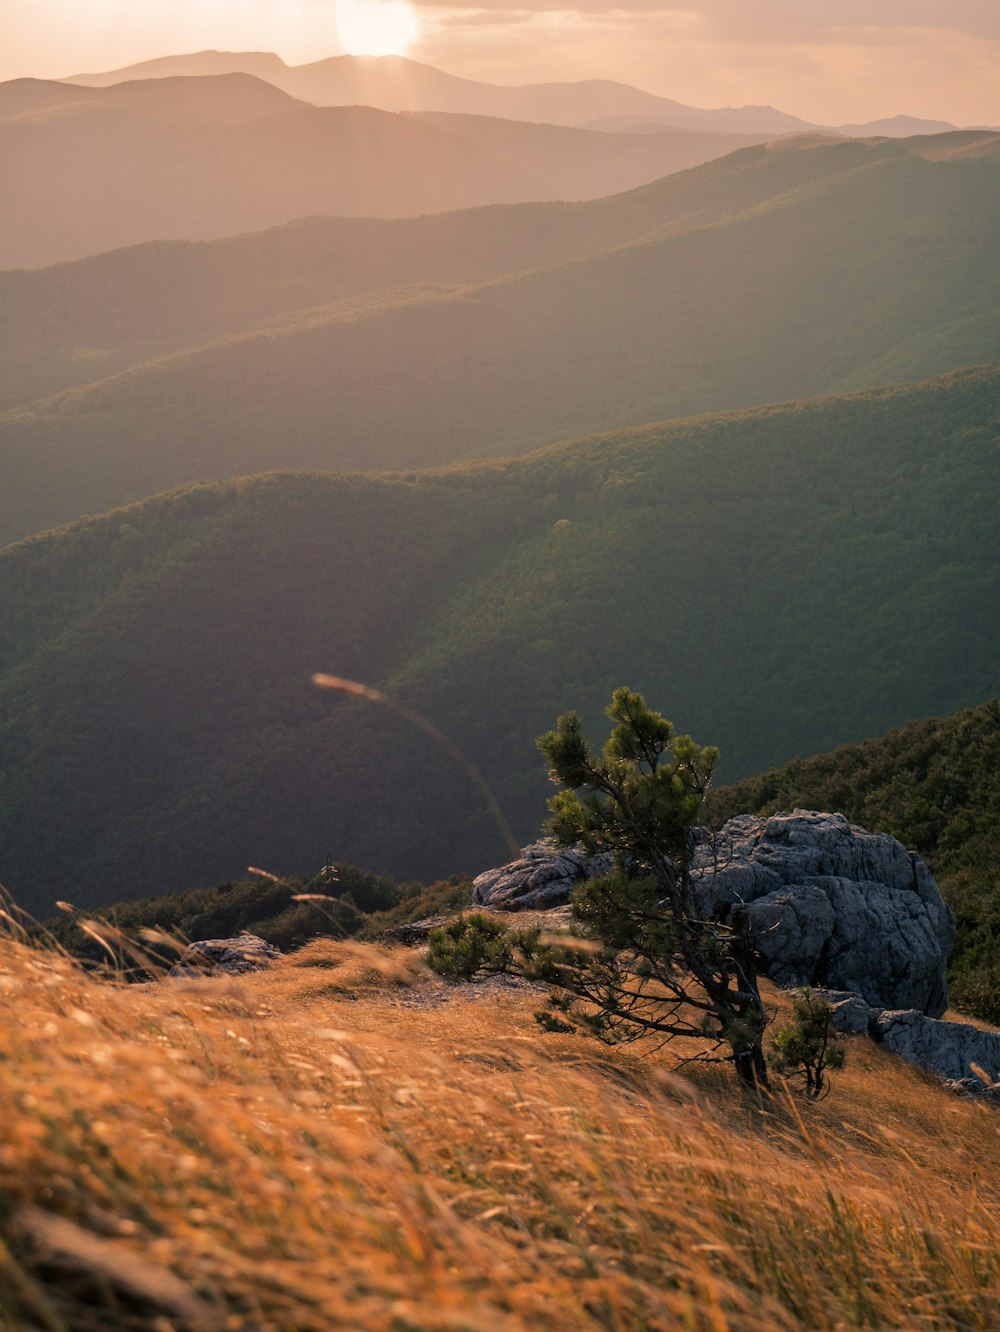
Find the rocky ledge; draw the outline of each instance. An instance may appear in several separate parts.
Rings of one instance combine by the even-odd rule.
[[[833,1027],[841,1033],[866,1034],[890,1052],[938,1076],[953,1090],[961,1093],[985,1096],[1000,1105],[1000,1033],[981,1029],[969,1023],[937,1020],[915,1010],[887,1010],[867,1005],[856,993],[821,992],[833,1008]]]
[[[703,914],[747,924],[763,957],[763,972],[777,984],[788,987],[805,985],[857,993],[869,1004],[887,1009],[916,1009],[938,1018],[947,1008],[945,969],[954,937],[954,921],[927,866],[895,838],[850,824],[842,814],[799,810],[770,817],[743,816],[729,820],[717,834],[700,833],[691,871]]]
[[[858,993],[867,1004],[893,1010],[914,1009],[938,1018],[947,1008],[945,966],[954,936],[953,918],[924,862],[894,838],[854,826],[841,814],[797,810],[767,818],[747,815],[730,820],[718,833],[698,830],[692,872],[700,910],[705,916],[745,924],[752,932],[761,955],[763,973],[781,986],[810,986]],[[519,859],[474,879],[473,903],[506,911],[565,905],[576,884],[608,872],[608,857],[588,858],[580,847],[562,848],[547,838],[524,849]]]
[[[489,870],[476,877],[473,882],[473,904],[501,911],[543,910],[564,905],[568,902],[573,888],[579,883],[608,873],[611,868],[611,856],[588,857],[582,846],[562,847],[553,839],[546,838],[522,849],[520,858],[501,867]]]

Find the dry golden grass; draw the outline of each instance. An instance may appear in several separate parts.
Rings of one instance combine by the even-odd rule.
[[[501,981],[456,989],[427,975],[416,954],[319,941],[265,973],[240,978],[122,987],[84,977],[62,958],[0,944],[2,1144],[0,1148],[0,1326],[9,1329],[332,1329],[688,1329],[997,1328],[999,1307],[1000,1115],[958,1099],[858,1038],[830,1099],[815,1107],[783,1095],[765,1112],[744,1104],[725,1069],[703,1067],[672,1075],[665,1057],[643,1060],[574,1037],[541,1035],[530,1017],[539,996]]]

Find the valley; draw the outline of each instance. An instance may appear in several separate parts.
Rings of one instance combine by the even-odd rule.
[[[177,5],[161,0],[10,0],[0,57],[0,1321],[5,1332],[789,1332],[993,1332],[1000,1293],[1000,542],[1000,24],[978,3],[630,7],[441,7],[394,0]]]

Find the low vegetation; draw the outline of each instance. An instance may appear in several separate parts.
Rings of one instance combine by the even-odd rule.
[[[781,1091],[766,1110],[748,1107],[721,1069],[693,1068],[680,1078],[661,1057],[640,1060],[573,1035],[541,1035],[532,1017],[538,994],[498,982],[456,987],[429,978],[412,951],[316,941],[267,972],[232,980],[121,986],[88,978],[58,956],[8,941],[0,945],[0,1078],[5,1115],[0,1164],[0,1308],[8,1328],[103,1332],[166,1326],[181,1330],[448,1329],[488,1332],[675,1327],[707,1332],[893,1327],[990,1332],[1000,1293],[1000,1195],[994,1170],[1000,1121],[993,1110],[955,1097],[858,1037],[832,1098],[813,1105]],[[764,988],[765,1001],[785,1019],[787,999]]]
[[[251,933],[284,951],[294,951],[316,938],[379,940],[387,929],[441,913],[458,912],[469,904],[471,881],[460,876],[429,885],[397,882],[347,866],[311,879],[282,880],[267,873],[213,887],[111,904],[94,912],[79,912],[64,904],[64,911],[41,923],[25,922],[32,938],[47,938],[70,955],[104,971],[134,979],[148,979],[150,973],[141,956],[141,940],[149,929],[169,935],[180,943]],[[18,905],[8,903],[11,915],[20,920]],[[127,946],[129,942],[140,946],[138,955]]]
[[[804,1083],[806,1095],[813,1100],[820,1099],[829,1092],[829,1071],[842,1069],[846,1061],[846,1043],[835,1036],[832,1023],[833,1011],[828,1001],[806,988],[792,1000],[792,1023],[780,1027],[772,1034],[771,1049],[776,1070],[781,1073],[799,1075]]]

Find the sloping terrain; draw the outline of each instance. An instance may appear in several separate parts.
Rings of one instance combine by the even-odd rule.
[[[225,981],[123,987],[86,978],[58,957],[0,944],[0,1094],[6,1107],[0,1181],[5,1201],[0,1301],[13,1326],[79,1329],[173,1327],[180,1332],[357,1329],[603,1332],[610,1328],[685,1328],[695,1332],[833,1332],[853,1325],[991,1332],[999,1286],[996,1111],[956,1098],[861,1037],[849,1038],[848,1062],[829,1099],[815,1106],[782,1091],[767,1109],[741,1104],[727,1070],[694,1066],[673,1073],[674,1049],[646,1060],[578,1037],[542,1035],[532,1018],[540,994],[494,983],[453,988],[427,978],[415,956],[322,941],[266,972]],[[769,1005],[786,1021],[788,998],[767,990]]]
[[[927,161],[904,144],[798,146],[793,142],[748,150],[616,200],[581,206],[581,231],[621,213],[643,219],[639,240],[579,257],[484,282],[352,299],[299,312],[12,411],[0,416],[0,541],[179,484],[271,468],[410,468],[528,450],[578,433],[927,375],[1000,356],[1000,308],[995,244],[1000,210],[1000,163],[987,160]],[[472,253],[487,239],[474,215],[468,234]],[[708,181],[704,216],[687,211]]]
[[[391,294],[423,294],[559,265],[660,236],[725,221],[802,188],[838,176],[869,156],[861,149],[852,163],[835,155],[815,153],[742,154],[676,174],[633,191],[583,203],[533,203],[488,207],[403,219],[313,217],[266,231],[206,242],[149,243],[45,269],[0,272],[0,405],[28,404],[37,398],[177,351],[268,326],[276,318],[348,301],[350,313],[363,312],[365,300],[385,305]],[[525,127],[501,126],[502,133],[520,134]],[[499,122],[476,121],[475,129],[490,128]]]
[[[219,237],[315,214],[355,216],[407,216],[481,204],[540,199],[586,199],[624,190],[763,140],[767,135],[677,132],[649,139],[552,126],[494,122],[483,117],[396,114],[357,105],[315,108],[246,73],[127,82],[103,90],[27,79],[0,85],[0,161],[6,186],[0,199],[0,268],[39,266],[151,239]]]
[[[553,448],[524,460],[396,476],[276,475],[190,489],[11,547],[0,556],[0,762],[0,880],[35,912],[62,898],[86,905],[241,877],[249,864],[284,873],[315,870],[328,856],[406,878],[434,878],[503,861],[508,853],[474,786],[450,756],[404,719],[373,704],[318,693],[309,678],[321,670],[383,687],[442,726],[485,773],[522,842],[532,839],[543,819],[546,780],[533,740],[568,706],[596,721],[614,686],[627,682],[702,742],[722,746],[724,780],[921,717],[978,703],[1000,689],[1000,572],[996,549],[1000,372],[993,367],[910,387],[645,428]]]

